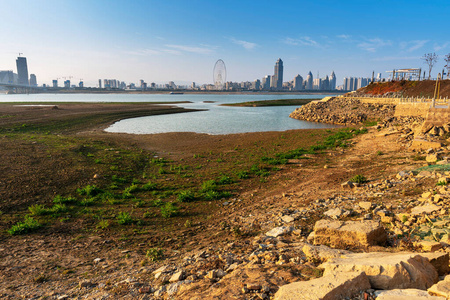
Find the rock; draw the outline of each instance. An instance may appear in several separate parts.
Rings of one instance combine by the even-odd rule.
[[[172,283],[167,286],[167,294],[170,296],[174,295],[178,290],[179,287],[183,284],[184,284],[184,281],[180,281]]]
[[[90,280],[84,280],[79,282],[79,287],[82,288],[86,288],[94,286],[95,284],[90,281]]]
[[[314,246],[315,245],[305,244],[307,245],[303,246],[302,251],[308,258],[318,259],[324,261],[322,260],[327,260],[330,258],[334,258],[343,256],[343,255],[352,253],[352,252],[345,250],[337,249],[333,249],[328,247],[324,245]]]
[[[154,296],[157,298],[159,298],[163,296],[163,295],[166,291],[166,286],[161,286],[160,288],[155,291]]]
[[[288,234],[294,230],[294,227],[290,226],[280,226],[282,227],[277,227],[265,233],[265,235],[275,237],[281,236],[287,234]]]
[[[344,213],[344,211],[343,210],[339,208],[334,208],[336,209],[331,209],[325,212],[324,211],[324,216],[325,215],[333,219],[339,219]]]
[[[353,182],[349,181],[342,183],[341,186],[344,190],[350,190],[354,188],[355,186]]]
[[[370,284],[366,275],[362,272],[348,272],[350,273],[333,274],[308,281],[303,281],[291,283],[280,287],[274,296],[274,300],[290,300],[299,299],[306,300],[327,299],[325,300],[343,299],[346,297],[353,297],[359,295],[359,293],[370,288]]]
[[[281,217],[282,221],[286,223],[289,223],[294,221],[295,220],[292,216],[286,215],[285,215]]]
[[[426,161],[430,163],[434,163],[438,161],[439,159],[438,154],[434,153],[432,154],[428,154],[426,157]]]
[[[370,210],[372,206],[372,202],[366,201],[362,201],[357,204],[363,209],[367,211],[369,211]]]
[[[450,297],[450,275],[448,275],[443,279],[445,280],[440,281],[428,289],[428,293],[432,295],[446,297],[446,299],[449,299]]]
[[[395,290],[381,291],[376,292],[377,298],[374,299],[379,300],[406,300],[404,299],[413,300],[428,300],[426,299],[435,300],[444,300],[445,298],[440,297],[432,296],[427,292],[422,290],[416,289],[393,289]]]
[[[411,150],[425,150],[430,148],[435,149],[441,148],[442,144],[438,142],[434,142],[421,139],[414,139],[412,143],[410,149]]]
[[[359,221],[344,221],[346,222],[338,221],[320,220],[316,222],[314,229],[315,236],[314,237],[314,244],[318,245],[319,244],[329,245],[336,248],[343,248],[348,246],[353,247],[363,246],[363,247],[375,245],[380,245],[386,243],[387,235],[384,229],[378,222],[369,220]]]
[[[414,215],[419,215],[424,213],[426,214],[430,214],[441,209],[441,207],[433,204],[425,204],[427,205],[419,206],[415,207],[411,209],[411,213],[414,217]]]
[[[318,267],[325,269],[324,276],[333,273],[338,273],[354,271],[361,272],[365,272],[369,279],[372,288],[385,290],[396,289],[415,288],[424,290],[432,286],[438,279],[438,274],[435,268],[426,257],[413,253],[396,253],[372,252],[370,253],[358,253],[346,255],[341,258],[333,258],[322,264]]]
[[[421,253],[420,255],[427,258],[432,265],[434,266],[437,271],[439,276],[442,276],[447,274],[450,273],[449,258],[449,253],[441,252],[436,252],[432,253]]]
[[[423,248],[421,249],[426,252],[434,252],[442,248],[442,246],[439,242],[427,241],[421,241],[415,244],[418,246]]]
[[[169,282],[177,282],[184,279],[185,276],[184,271],[181,270],[181,271],[174,273],[169,280]]]

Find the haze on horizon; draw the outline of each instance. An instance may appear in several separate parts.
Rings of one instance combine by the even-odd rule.
[[[50,84],[52,79],[71,76],[75,82],[82,78],[87,86],[95,86],[99,78],[118,79],[127,83],[140,81],[162,83],[174,80],[176,84],[200,83],[212,83],[212,69],[217,59],[223,59],[227,67],[227,81],[251,81],[273,73],[274,62],[280,57],[284,62],[284,80],[289,81],[298,73],[305,78],[309,71],[322,77],[335,71],[339,85],[344,77],[370,77],[373,71],[387,77],[386,71],[395,68],[419,67],[426,69],[421,57],[426,53],[435,52],[440,58],[432,73],[434,77],[444,66],[443,56],[450,53],[450,37],[447,31],[450,2],[441,0],[435,1],[305,1],[195,1],[175,1],[64,0],[24,0],[20,1],[0,0],[2,11],[2,35],[0,51],[0,70],[16,70],[15,60],[20,52],[27,58],[29,72],[37,75],[38,84]]]

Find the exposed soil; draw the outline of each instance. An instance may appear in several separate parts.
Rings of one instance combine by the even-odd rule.
[[[435,93],[436,87],[436,81],[432,80],[414,81],[407,81],[403,80],[401,81],[394,81],[390,82],[378,83],[371,84],[364,88],[358,90],[357,92],[362,94],[377,95],[395,94],[395,95],[407,97],[419,97],[432,98]],[[443,98],[450,97],[450,79],[440,81],[440,97]]]
[[[405,167],[409,169],[424,163],[412,161],[411,154],[397,141],[398,135],[378,136],[376,130],[357,137],[350,148],[308,155],[306,159],[293,161],[265,179],[253,178],[235,185],[237,205],[224,206],[221,200],[192,204],[189,217],[183,216],[166,220],[146,221],[144,228],[133,225],[129,231],[116,226],[106,230],[95,230],[94,218],[77,217],[76,221],[66,223],[62,220],[28,235],[9,236],[5,231],[25,215],[29,206],[38,203],[49,205],[55,195],[67,195],[86,184],[105,184],[106,178],[93,179],[94,174],[105,172],[104,165],[93,163],[89,156],[99,150],[87,145],[101,145],[102,149],[109,148],[114,155],[123,155],[124,162],[127,154],[162,157],[191,164],[198,155],[213,153],[216,160],[241,149],[263,149],[268,146],[289,149],[280,142],[287,139],[287,144],[314,145],[322,136],[327,134],[325,130],[303,130],[213,136],[189,133],[173,133],[150,135],[134,135],[106,133],[100,130],[115,120],[133,116],[182,111],[171,107],[144,105],[58,105],[58,110],[47,107],[24,107],[0,105],[0,226],[0,297],[7,295],[22,298],[54,297],[75,286],[83,279],[102,277],[113,281],[124,276],[151,276],[138,273],[146,251],[151,247],[163,247],[167,259],[180,259],[185,252],[212,246],[221,247],[231,242],[241,242],[250,237],[238,236],[218,230],[222,224],[244,219],[249,224],[274,210],[286,207],[300,207],[311,201],[342,193],[340,183],[358,174],[362,174],[371,180],[394,174]],[[131,173],[142,174],[139,157],[128,168]],[[94,264],[93,260],[99,257],[114,264],[102,268]],[[306,231],[310,230],[314,220],[305,220],[303,225]],[[210,162],[205,168],[220,168],[219,162]],[[75,120],[85,120],[73,126],[66,125]],[[46,138],[44,127],[50,132]],[[191,226],[182,225],[189,220]]]

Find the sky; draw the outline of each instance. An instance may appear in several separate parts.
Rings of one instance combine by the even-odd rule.
[[[428,68],[421,58],[426,53],[437,53],[439,59],[431,74],[434,78],[445,66],[444,56],[450,53],[450,34],[449,29],[450,1],[416,0],[303,1],[191,0],[130,0],[126,1],[112,0],[0,0],[0,70],[13,70],[17,72],[15,61],[19,53],[27,58],[29,72],[37,75],[38,84],[51,83],[52,79],[70,77],[73,83],[83,80],[87,86],[96,86],[99,79],[117,79],[128,84],[142,79],[149,83],[166,83],[173,80],[176,84],[213,84],[213,66],[218,59],[224,60],[227,71],[227,81],[251,81],[273,74],[275,61],[280,57],[284,63],[284,82],[299,74],[305,78],[310,70],[315,77],[324,77],[334,71],[337,78],[337,84],[341,84],[344,77],[371,77],[373,71],[387,77],[386,71],[401,68]]]

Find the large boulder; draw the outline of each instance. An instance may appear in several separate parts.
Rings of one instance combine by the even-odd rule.
[[[432,296],[428,293],[426,291],[415,289],[394,289],[396,290],[381,291],[377,292],[377,296],[376,300],[406,300],[404,299],[413,300],[428,300],[426,299],[435,300],[444,300],[447,298]]]
[[[368,279],[364,272],[348,272],[350,273],[332,274],[308,281],[296,282],[282,286],[280,288],[275,295],[274,300],[314,300],[319,299],[328,300],[343,299],[347,297],[353,297],[359,295],[360,292],[370,289],[370,284]]]
[[[374,252],[370,253],[360,253],[350,254],[340,258],[333,258],[322,264],[318,267],[325,268],[324,276],[335,273],[350,272],[356,271],[359,272],[365,272],[368,277],[371,284],[372,288],[385,290],[396,289],[405,289],[412,288],[425,290],[438,281],[438,274],[435,268],[426,257],[413,253],[397,253]]]
[[[428,293],[429,293],[432,295],[445,297],[445,299],[450,299],[450,275],[448,275],[443,279],[445,280],[440,281],[428,289]]]
[[[340,221],[320,220],[316,222],[314,229],[314,244],[321,244],[328,245],[335,248],[358,247],[365,247],[375,245],[381,245],[385,243],[387,239],[387,235],[383,227],[378,222],[370,220],[360,221],[346,221],[344,222]]]

